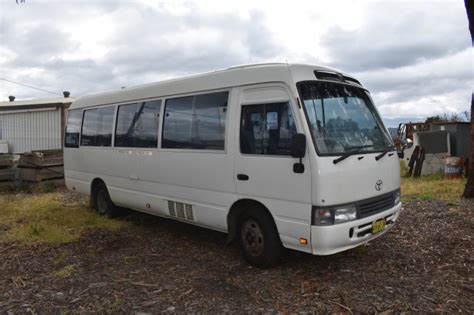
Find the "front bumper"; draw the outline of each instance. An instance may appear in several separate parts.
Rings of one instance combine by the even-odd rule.
[[[400,202],[399,204],[387,210],[365,218],[345,223],[328,226],[311,226],[311,235],[312,253],[315,255],[329,255],[356,247],[382,235],[390,229],[395,223],[398,218],[402,207]],[[385,217],[386,224],[384,229],[376,234],[372,234],[372,223]]]

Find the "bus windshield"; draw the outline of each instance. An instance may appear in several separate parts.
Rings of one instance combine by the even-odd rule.
[[[349,152],[357,148],[359,153],[365,153],[383,151],[392,146],[393,143],[378,114],[375,109],[368,92],[361,88],[330,82],[312,82],[302,82],[298,84],[308,123],[319,155],[337,155]]]

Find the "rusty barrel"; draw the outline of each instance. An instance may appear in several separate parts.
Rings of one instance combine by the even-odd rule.
[[[446,157],[445,160],[445,177],[449,179],[462,178],[464,170],[464,156],[458,157],[450,156],[452,157]]]

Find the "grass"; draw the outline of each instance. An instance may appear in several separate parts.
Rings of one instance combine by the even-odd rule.
[[[115,220],[100,216],[91,209],[85,207],[76,202],[66,205],[61,203],[61,198],[62,194],[59,192],[49,192],[47,193],[25,194],[26,193],[0,195],[0,242],[9,242],[16,241],[26,243],[40,243],[57,244],[70,242],[76,240],[86,231],[94,228],[99,229],[116,230],[128,224],[124,221]],[[50,190],[49,186],[46,190]]]
[[[406,196],[414,197],[420,200],[438,200],[454,204],[459,204],[460,202],[466,181],[464,178],[460,179],[446,179],[441,175],[432,175],[428,176],[424,176],[419,178],[401,178],[401,185],[402,199],[406,200]]]
[[[66,278],[70,276],[75,272],[77,267],[75,264],[70,264],[72,265],[67,265],[54,272],[53,275],[59,278]]]
[[[6,191],[22,193],[45,193],[54,192],[57,188],[57,184],[52,181],[43,181],[45,182],[34,183],[22,182],[19,186],[14,188],[6,189]]]
[[[402,160],[401,162],[401,172],[402,176],[401,181],[401,185],[402,201],[407,201],[415,199],[420,200],[438,200],[452,204],[459,204],[463,193],[466,180],[465,178],[457,179],[446,179],[443,174],[422,176],[418,178],[410,177],[403,177],[406,171]]]

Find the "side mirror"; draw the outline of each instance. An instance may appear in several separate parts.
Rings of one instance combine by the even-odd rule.
[[[295,158],[300,158],[300,159],[304,157],[306,152],[306,138],[305,134],[297,133],[299,134],[295,134],[292,138],[291,147],[291,156]]]

